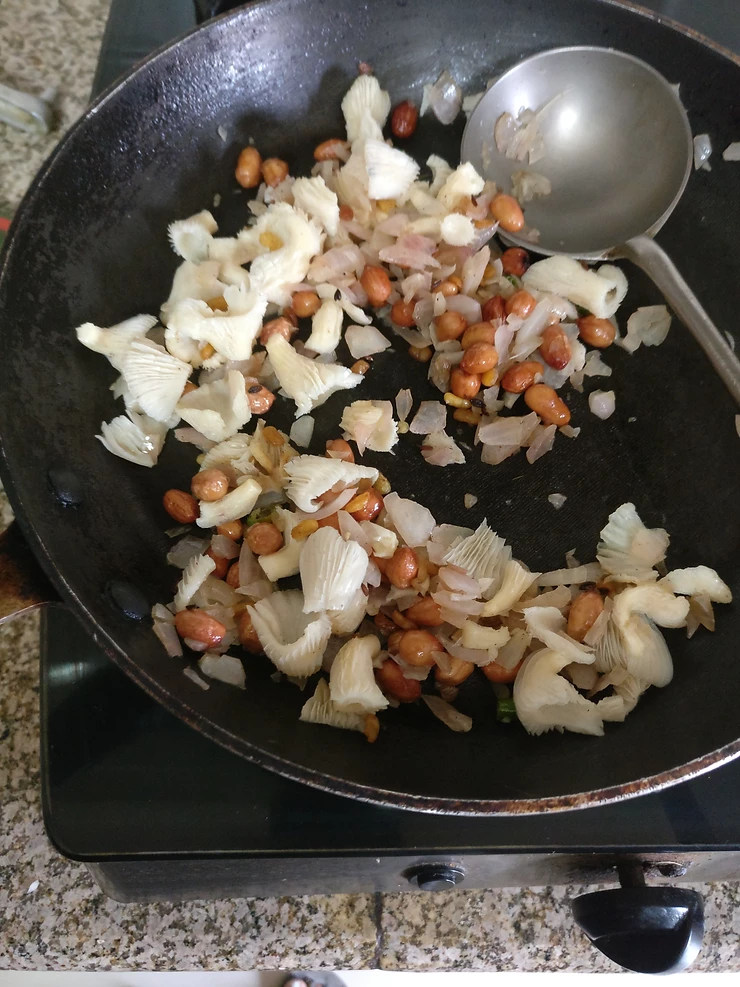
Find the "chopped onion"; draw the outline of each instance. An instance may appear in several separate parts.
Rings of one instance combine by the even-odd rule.
[[[422,698],[433,714],[447,726],[452,730],[456,732],[468,732],[472,728],[473,722],[471,718],[460,712],[440,697],[429,695],[423,695]]]
[[[730,162],[735,162],[740,161],[740,142],[733,142],[727,146],[723,152],[723,160]]]
[[[527,461],[531,464],[535,462],[552,449],[557,428],[555,424],[546,426],[538,425],[530,437],[530,444],[526,454]]]
[[[596,582],[603,576],[603,570],[598,562],[594,562],[583,565],[577,565],[544,573],[537,577],[536,583],[540,586],[574,585],[589,582]]]
[[[453,299],[463,297],[473,293],[478,289],[483,278],[484,273],[490,260],[491,252],[489,246],[480,246],[482,247],[464,262],[462,269],[462,276],[463,280],[462,295],[452,296]],[[480,313],[476,321],[480,321]]]
[[[478,496],[468,493],[464,494],[464,505],[467,510],[473,508],[478,501]]]
[[[409,426],[410,433],[426,435],[436,431],[442,430],[446,427],[447,406],[437,401],[422,401],[416,414]]]
[[[693,139],[694,155],[694,169],[698,171],[701,167],[705,170],[711,170],[711,166],[708,164],[712,151],[710,136],[706,133],[696,135]]]
[[[442,430],[437,430],[426,436],[421,448],[422,456],[428,464],[444,467],[455,464],[465,464],[465,455],[452,437]]]
[[[539,173],[519,170],[512,173],[512,189],[511,193],[521,204],[525,204],[536,198],[550,195],[552,190],[551,181]]]
[[[402,498],[396,493],[392,492],[385,497],[384,505],[392,523],[407,546],[415,548],[426,544],[436,524],[434,517],[428,509],[408,499]]]
[[[662,305],[640,307],[628,319],[626,336],[620,341],[620,345],[626,350],[631,353],[635,352],[643,342],[647,346],[656,346],[661,344],[667,336],[671,323],[671,316],[666,306]]]
[[[357,487],[349,487],[342,491],[333,499],[316,511],[309,513],[297,510],[296,513],[305,518],[320,520],[337,512],[347,504],[357,492]]]
[[[233,559],[240,555],[240,549],[236,542],[224,535],[216,534],[212,537],[210,547],[214,554],[225,559]]]
[[[352,357],[357,359],[383,352],[391,346],[390,341],[374,326],[362,326],[350,325],[345,332],[345,341]]]
[[[472,298],[465,294],[460,294],[451,296],[446,299],[446,307],[448,311],[456,312],[464,316],[470,326],[482,320],[481,305],[476,299]]]
[[[434,114],[443,125],[449,125],[457,118],[462,106],[462,91],[446,68],[439,76],[434,84],[424,86],[421,110],[421,115],[425,115],[426,109],[431,108]]]
[[[553,493],[548,496],[548,502],[558,511],[564,504],[567,499],[566,495],[559,493]]]
[[[188,666],[183,669],[183,674],[197,685],[203,690],[206,691],[210,689],[210,685],[202,679],[200,675],[191,667]]]
[[[399,422],[405,422],[412,408],[413,402],[412,394],[410,389],[401,389],[396,396],[395,401]]]
[[[171,548],[166,557],[168,564],[181,569],[185,568],[191,560],[203,554],[209,546],[209,540],[205,538],[201,538],[194,535],[186,535]]]
[[[314,429],[315,423],[314,418],[309,415],[304,415],[294,421],[291,427],[289,435],[291,442],[300,448],[307,448],[310,444]]]
[[[599,418],[604,420],[610,417],[615,411],[615,391],[594,391],[589,396],[588,401],[591,412]]]
[[[181,643],[173,623],[155,619],[153,623],[153,628],[154,632],[165,648],[168,654],[173,657],[182,656],[183,653]]]
[[[191,427],[183,427],[174,430],[175,438],[180,442],[193,444],[203,452],[207,452],[215,446],[217,442],[207,438],[200,432],[196,429]]]

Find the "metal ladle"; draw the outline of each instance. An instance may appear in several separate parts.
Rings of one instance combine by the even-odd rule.
[[[484,177],[494,180],[502,191],[510,191],[513,171],[522,170],[543,174],[551,181],[552,193],[525,205],[526,224],[541,233],[537,245],[512,233],[501,234],[506,241],[546,255],[563,254],[587,261],[628,259],[644,270],[662,292],[670,307],[695,337],[736,402],[740,405],[740,362],[663,249],[652,238],[670,216],[685,188],[692,168],[693,146],[689,121],[676,88],[648,64],[626,53],[599,47],[572,47],[549,50],[524,60],[500,76],[482,98],[472,114],[462,137],[462,160],[471,162]],[[510,159],[497,150],[493,134],[496,122],[505,111],[516,117],[524,107],[539,112],[538,128],[544,143],[543,159],[533,164]]]

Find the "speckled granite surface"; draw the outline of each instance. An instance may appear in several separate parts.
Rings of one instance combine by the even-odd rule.
[[[339,968],[525,970],[615,971],[615,967],[589,946],[570,919],[569,902],[582,888],[449,892],[436,895],[347,895],[123,906],[106,898],[93,883],[84,866],[64,859],[47,843],[41,820],[38,750],[38,621],[34,615],[0,627],[0,969],[89,970],[113,969],[164,970],[279,968]],[[0,125],[0,216],[14,209],[38,166],[86,102],[109,0],[0,0],[0,79],[38,94],[49,84],[59,87],[60,125],[48,139],[33,138]],[[706,943],[694,970],[740,970],[740,893],[735,885],[716,884],[697,887],[705,896],[707,911]],[[0,492],[0,528],[11,518],[7,503]]]

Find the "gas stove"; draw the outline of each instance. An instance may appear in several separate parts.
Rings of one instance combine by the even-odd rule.
[[[317,893],[422,890],[564,884],[590,885],[620,881],[624,885],[740,879],[740,761],[665,791],[611,806],[543,816],[480,818],[434,815],[387,809],[323,793],[273,775],[205,739],[153,702],[104,656],[69,612],[52,607],[42,618],[42,770],[44,814],[48,835],[63,855],[85,862],[102,889],[117,900],[134,901]],[[186,0],[113,0],[95,85],[98,92],[140,58],[205,17],[237,4]],[[733,1],[653,0],[649,7],[707,32],[740,51],[740,19]],[[591,938],[605,934],[596,915],[597,928]]]

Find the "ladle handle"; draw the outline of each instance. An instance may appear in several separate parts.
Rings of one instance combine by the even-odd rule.
[[[647,236],[639,236],[628,241],[619,250],[619,255],[633,262],[645,272],[662,292],[671,308],[696,339],[736,402],[740,406],[740,361],[719,330],[709,317],[692,291],[667,254],[654,240]]]

